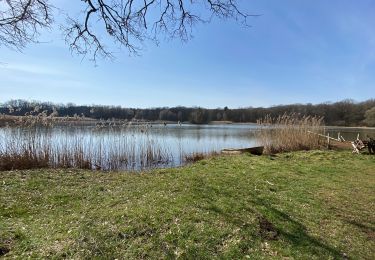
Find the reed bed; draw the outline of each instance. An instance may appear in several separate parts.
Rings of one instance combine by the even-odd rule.
[[[40,168],[74,168],[100,170],[135,170],[163,166],[170,166],[193,162],[213,156],[214,152],[185,153],[180,140],[179,147],[179,152],[172,153],[170,146],[165,141],[168,136],[167,130],[153,129],[151,132],[152,124],[136,120],[102,120],[98,121],[86,119],[83,115],[71,117],[59,117],[55,108],[51,113],[36,106],[32,111],[20,116],[0,114],[0,171],[9,170]],[[153,136],[154,131],[158,131],[159,138]],[[11,113],[15,108],[9,108]]]
[[[167,144],[168,132],[166,128],[152,128],[151,124],[143,122],[103,120],[80,125],[79,122],[86,122],[84,117],[74,117],[74,124],[71,124],[73,118],[61,118],[56,115],[35,109],[35,112],[21,117],[0,115],[4,123],[6,118],[5,127],[0,128],[0,171],[39,168],[74,168],[100,170],[141,170],[155,167],[179,165],[186,163],[195,162],[213,155],[212,151],[197,153],[189,153],[185,152],[180,139],[178,152],[172,152],[171,145]]]
[[[269,154],[284,152],[303,150],[308,150],[320,148],[322,145],[322,140],[315,135],[310,133],[311,132],[321,134],[324,132],[324,128],[323,117],[311,116],[302,116],[299,114],[291,113],[293,114],[285,114],[282,116],[275,117],[267,116],[264,118],[257,121],[257,123],[260,127],[256,134],[260,144],[264,146],[264,153]]]
[[[36,127],[20,128],[5,127],[1,130],[0,139],[0,170],[9,170],[39,168],[47,167],[54,168],[75,168],[101,170],[126,170],[131,169],[136,170],[170,163],[173,159],[173,156],[167,147],[158,142],[150,133],[146,131],[136,134],[139,129],[116,129],[112,128],[100,129],[94,129],[89,133],[85,130],[76,127],[74,128],[63,127],[57,128]]]

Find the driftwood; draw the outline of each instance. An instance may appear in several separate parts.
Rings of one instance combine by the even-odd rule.
[[[351,144],[353,148],[353,149],[352,153],[356,153],[359,154],[360,150],[361,150],[366,147],[363,142],[363,141],[359,139],[359,133],[357,136],[357,139],[351,142]]]
[[[350,141],[343,141],[331,140],[330,139],[329,148],[342,149],[352,149],[352,145]]]
[[[257,147],[246,148],[238,149],[234,149],[230,148],[228,149],[224,149],[220,152],[223,154],[233,154],[231,155],[237,154],[248,153],[256,155],[261,155],[263,154],[264,146],[259,146]]]
[[[356,153],[359,154],[361,150],[367,147],[368,147],[369,152],[370,154],[375,153],[375,141],[371,138],[369,138],[369,141],[359,139],[359,133],[357,136],[356,140],[352,141],[347,141],[342,137],[340,133],[338,133],[338,135],[337,139],[332,137],[331,137],[328,132],[328,135],[324,135],[308,131],[308,133],[317,135],[326,139],[327,139],[327,147],[329,148],[333,147],[341,149],[348,149],[353,148],[352,153]]]
[[[313,133],[315,132],[308,131],[309,134],[314,134],[324,138],[327,139],[327,144],[328,148],[330,146],[332,141],[334,142],[332,143],[338,143],[336,142],[342,143],[346,143],[350,144],[350,142],[348,142],[343,138],[345,137],[342,137],[340,132],[338,133],[338,137],[336,138],[331,137],[329,133],[327,135],[323,135],[318,133]]]

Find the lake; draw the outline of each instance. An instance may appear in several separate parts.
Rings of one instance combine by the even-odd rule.
[[[89,162],[90,167],[106,170],[113,170],[117,169],[126,170],[137,170],[158,167],[173,167],[183,165],[188,157],[195,153],[209,154],[213,152],[219,152],[225,148],[242,148],[260,145],[255,134],[259,128],[257,124],[214,124],[210,125],[176,124],[148,124],[143,125],[109,126],[103,127],[93,126],[56,126],[48,128],[39,127],[35,128],[0,128],[0,152],[15,154],[23,150],[32,151],[38,156],[57,162],[54,167],[74,167]],[[335,138],[339,132],[347,140],[354,140],[359,133],[361,138],[365,139],[367,135],[375,137],[375,128],[358,128],[326,127],[325,131]]]

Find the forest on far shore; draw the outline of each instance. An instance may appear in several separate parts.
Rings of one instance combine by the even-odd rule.
[[[301,104],[279,105],[265,108],[261,107],[231,108],[226,107],[222,108],[209,109],[200,107],[185,107],[181,106],[175,107],[142,108],[127,108],[119,106],[87,105],[76,105],[72,103],[62,104],[57,104],[48,102],[17,100],[11,100],[4,103],[0,103],[0,114],[5,115],[13,115],[18,116],[43,114],[64,117],[82,117],[105,120],[112,119],[127,120],[160,121],[171,121],[190,122],[196,124],[203,124],[215,121],[248,122],[254,122],[268,115],[275,117],[285,114],[296,113],[304,115],[323,117],[326,125],[345,126],[375,126],[375,99],[371,99],[361,102],[356,102],[352,100],[345,100],[333,103],[329,102],[318,104]]]

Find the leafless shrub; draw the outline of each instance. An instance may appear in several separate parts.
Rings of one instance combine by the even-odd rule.
[[[308,131],[323,134],[324,129],[323,126],[323,118],[321,117],[302,116],[298,114],[293,113],[291,114],[285,114],[281,116],[273,118],[271,116],[267,116],[264,118],[257,121],[258,125],[260,126],[260,130],[256,134],[261,143],[264,147],[264,153],[269,154],[300,150],[307,150],[319,148],[322,144],[317,135],[311,134]]]

